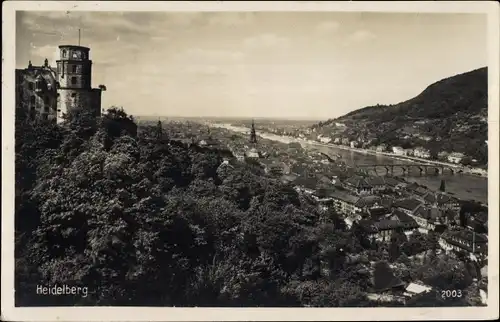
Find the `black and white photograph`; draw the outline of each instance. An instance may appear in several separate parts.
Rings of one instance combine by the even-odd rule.
[[[265,309],[273,309],[271,319],[304,320],[408,319],[412,316],[428,319],[449,316],[498,318],[498,48],[499,8],[497,2],[380,2],[366,3],[316,2],[182,1],[176,2],[8,1],[4,6],[2,88],[2,320],[15,321],[62,320],[73,321],[181,319],[179,313],[150,315],[148,309],[182,309],[182,320],[266,320]],[[351,308],[340,314],[338,308]]]

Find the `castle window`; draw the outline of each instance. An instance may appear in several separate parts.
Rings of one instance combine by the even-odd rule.
[[[36,99],[34,95],[33,94],[30,98],[30,102],[32,106],[33,105],[36,103]]]
[[[28,84],[28,88],[31,90],[34,90],[34,86],[33,82],[29,82]]]
[[[77,72],[77,66],[76,65],[72,65],[72,72],[75,73]]]
[[[67,54],[67,52],[68,51],[64,50],[62,52],[62,57],[65,58],[66,58]]]
[[[77,78],[76,77],[72,77],[71,80],[71,84],[74,85],[77,83]]]

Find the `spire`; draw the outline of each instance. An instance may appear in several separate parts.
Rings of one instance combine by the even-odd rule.
[[[251,132],[250,135],[250,143],[255,143],[253,144],[257,143],[257,140],[254,121],[252,118]]]
[[[28,68],[32,68],[32,63],[30,59],[29,61]]]
[[[157,139],[161,140],[163,136],[163,132],[162,123],[159,117],[158,119],[156,131]]]
[[[46,57],[44,61],[44,66],[47,67],[48,67],[48,60]]]

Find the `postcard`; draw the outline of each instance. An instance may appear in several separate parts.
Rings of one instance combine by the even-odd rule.
[[[499,7],[497,2],[470,1],[395,2],[223,1],[8,1],[3,3],[2,143],[2,320],[13,321],[273,321],[498,319],[498,271]]]

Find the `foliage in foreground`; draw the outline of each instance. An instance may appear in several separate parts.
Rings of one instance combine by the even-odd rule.
[[[359,238],[345,228],[334,214],[327,219],[311,201],[295,192],[292,187],[258,175],[251,165],[243,165],[227,171],[221,171],[222,156],[217,150],[204,151],[160,138],[153,128],[139,136],[135,122],[123,110],[111,109],[97,122],[82,111],[69,116],[65,127],[17,120],[16,132],[16,304],[25,306],[36,305],[243,306],[374,306],[365,297],[369,277],[359,273],[360,267],[346,264],[346,256],[364,251]],[[62,285],[88,287],[88,297],[37,296],[37,285]],[[412,241],[408,253],[425,244],[425,240]]]

